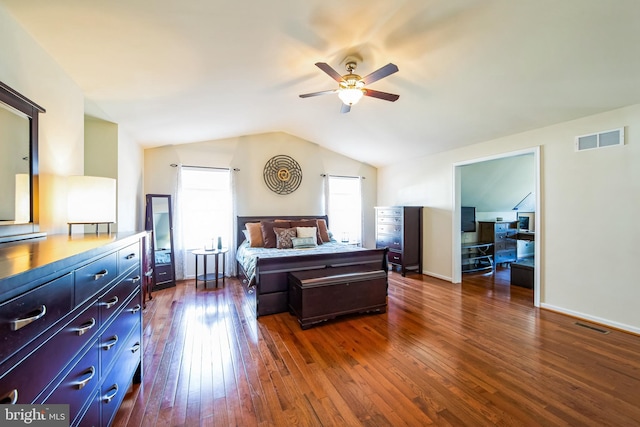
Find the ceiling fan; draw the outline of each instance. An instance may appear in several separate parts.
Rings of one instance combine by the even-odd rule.
[[[341,113],[348,113],[353,105],[357,103],[363,96],[368,96],[384,100],[393,102],[399,99],[399,95],[374,90],[366,88],[365,86],[390,75],[398,71],[398,67],[394,64],[390,63],[363,77],[353,73],[357,66],[356,61],[349,61],[345,64],[348,74],[341,75],[326,63],[318,62],[314,64],[332,78],[338,82],[339,86],[337,89],[316,92],[298,95],[302,98],[304,98],[333,93],[337,93],[343,104],[341,108]]]

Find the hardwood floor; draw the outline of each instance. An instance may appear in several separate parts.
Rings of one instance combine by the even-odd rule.
[[[427,425],[448,426],[640,426],[640,337],[607,328],[608,334],[576,325],[576,319],[532,307],[532,290],[509,286],[504,270],[493,275],[465,275],[461,286],[425,276],[390,274],[388,313],[345,318],[303,331],[288,312],[254,319],[243,300],[239,282],[227,279],[225,289],[194,289],[192,280],[155,293],[144,313],[144,381],[127,395],[113,425],[126,426],[419,426]]]

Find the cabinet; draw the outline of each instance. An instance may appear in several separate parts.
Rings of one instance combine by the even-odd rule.
[[[479,229],[478,240],[482,242],[489,242],[493,243],[493,259],[494,265],[515,262],[517,259],[517,242],[516,238],[517,230],[517,221],[479,221]]]
[[[109,425],[131,382],[139,383],[142,379],[142,324],[141,261],[143,233],[119,233],[104,236],[88,235],[71,239],[64,235],[0,245],[0,404],[68,404],[70,409],[69,425]]]
[[[476,242],[474,243],[463,243],[461,249],[461,264],[463,273],[491,270],[493,269],[493,243],[480,243]]]
[[[399,268],[403,277],[409,269],[422,273],[422,207],[395,206],[391,207],[376,207],[376,248],[389,248],[388,255],[388,263]]]

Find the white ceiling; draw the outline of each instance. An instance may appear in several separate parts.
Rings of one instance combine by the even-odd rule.
[[[88,113],[115,122],[145,147],[210,140],[275,131],[287,132],[353,158],[379,166],[553,124],[640,102],[640,0],[289,0],[255,1],[225,0],[0,0],[2,4],[75,80],[87,98]],[[313,64],[325,61],[343,75],[345,57],[356,54],[363,58],[356,71],[363,76],[392,61],[401,71],[372,84],[370,88],[401,95],[396,103],[366,97],[347,114],[340,114],[340,102],[335,94],[303,99],[298,94],[336,88],[336,83]]]

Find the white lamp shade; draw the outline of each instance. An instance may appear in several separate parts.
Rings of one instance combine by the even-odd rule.
[[[114,223],[116,219],[116,180],[112,178],[85,176],[70,176],[68,179],[68,210],[67,214],[69,223],[83,223],[87,224],[100,223]]]
[[[14,222],[20,224],[30,222],[30,200],[29,175],[25,173],[20,173],[15,175],[15,215]]]

